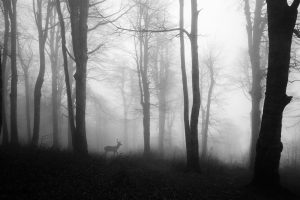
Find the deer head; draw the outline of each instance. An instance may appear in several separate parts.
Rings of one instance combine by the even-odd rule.
[[[120,141],[119,142],[117,138],[117,145],[119,148],[122,144]]]

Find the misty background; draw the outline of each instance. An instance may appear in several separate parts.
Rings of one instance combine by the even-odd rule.
[[[121,154],[143,153],[143,116],[140,102],[139,79],[137,74],[136,61],[137,36],[135,32],[126,29],[134,29],[137,16],[137,9],[133,0],[116,0],[104,2],[89,9],[92,14],[88,20],[88,28],[94,28],[88,31],[88,42],[86,122],[86,134],[89,153],[104,153],[104,146],[115,145],[117,140],[123,144],[118,151]],[[208,133],[207,154],[226,163],[248,167],[251,136],[250,116],[251,108],[251,101],[249,93],[251,89],[251,69],[248,52],[248,45],[243,0],[200,0],[198,6],[201,10],[199,16],[198,29],[199,33],[198,40],[200,75],[200,86],[202,105],[199,118],[199,143],[200,155],[202,150],[202,140],[201,129],[204,125],[203,116],[207,108],[209,88],[210,84],[209,67],[213,67],[215,84],[211,94],[210,119],[208,127]],[[150,33],[149,61],[150,103],[150,144],[153,151],[158,153],[159,145],[159,77],[159,69],[163,66],[167,66],[164,83],[165,89],[165,120],[163,140],[163,156],[169,159],[185,157],[185,143],[183,114],[183,100],[180,65],[180,47],[178,31]],[[24,68],[28,68],[30,120],[30,126],[33,127],[33,94],[35,82],[39,71],[39,46],[35,21],[33,13],[32,0],[19,0],[17,4],[17,42],[18,58],[17,62],[18,78],[18,126],[19,142],[24,145],[30,143],[26,112],[26,102]],[[45,63],[46,69],[42,90],[40,132],[39,145],[43,147],[53,147],[52,82],[51,56],[58,51],[57,62],[58,123],[58,149],[70,149],[70,133],[68,122],[67,100],[64,81],[63,61],[60,42],[58,49],[51,51],[51,34],[60,41],[57,17],[52,17],[49,22],[50,27],[45,46]],[[291,70],[287,93],[294,97],[292,101],[286,108],[283,116],[282,137],[284,148],[282,153],[281,166],[299,166],[300,152],[299,145],[300,141],[299,130],[300,117],[299,102],[299,72],[296,68]],[[178,2],[170,0],[151,0],[149,4],[151,12],[150,30],[170,29],[178,26],[179,15]],[[191,54],[188,40],[185,36],[187,74],[189,91],[191,94]],[[66,36],[68,48],[72,56],[70,25],[68,21],[67,8],[62,6],[66,22]],[[190,15],[189,0],[185,6],[185,29],[190,30]],[[292,50],[296,58],[299,53],[299,46],[296,39]],[[74,74],[75,62],[69,58],[69,65],[70,73]],[[1,15],[0,38],[4,36],[4,19]],[[6,109],[10,108],[9,95],[6,95]],[[262,58],[263,65],[267,66],[267,58]],[[9,124],[9,111],[6,115]],[[7,94],[11,93],[8,85]],[[8,66],[6,73],[10,71]]]

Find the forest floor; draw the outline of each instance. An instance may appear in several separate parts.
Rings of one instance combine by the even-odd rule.
[[[0,199],[94,199],[128,199],[132,200],[155,199],[161,199],[165,200],[170,199],[241,199],[245,200],[264,199],[300,199],[299,197],[284,190],[284,192],[276,191],[263,192],[248,186],[251,175],[243,168],[225,166],[215,161],[202,163],[202,168],[200,173],[187,172],[184,167],[184,162],[180,161],[165,161],[157,158],[153,158],[146,160],[139,156],[119,156],[107,159],[102,156],[93,155],[86,157],[79,157],[71,153],[58,151],[26,148],[20,148],[16,149],[8,148],[0,148]],[[300,176],[293,173],[283,172],[282,178],[285,186],[295,193],[300,191]]]

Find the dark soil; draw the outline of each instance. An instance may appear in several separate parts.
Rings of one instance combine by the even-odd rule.
[[[250,176],[246,169],[225,166],[215,161],[211,161],[206,163],[202,163],[202,168],[200,173],[187,172],[184,167],[184,163],[180,161],[167,161],[154,158],[150,158],[146,160],[138,156],[118,156],[114,158],[106,159],[101,156],[94,156],[82,157],[66,152],[27,148],[0,148],[0,199],[90,199],[128,199],[132,200],[155,199],[161,199],[163,200],[172,199],[239,199],[247,200],[262,199],[300,199],[286,190],[261,191],[246,184],[250,182]],[[297,192],[300,187],[297,182],[287,181],[286,185]]]

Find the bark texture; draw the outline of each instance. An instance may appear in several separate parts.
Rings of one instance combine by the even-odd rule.
[[[74,76],[76,84],[76,117],[75,115],[76,123],[76,129],[75,133],[72,138],[74,151],[81,154],[87,154],[88,150],[87,151],[86,128],[85,114],[86,108],[86,88],[87,66],[87,62],[88,58],[87,53],[87,33],[88,29],[87,25],[89,5],[89,0],[84,1],[78,0],[69,0],[68,2],[70,10],[71,27],[72,41],[73,45],[73,49],[76,65],[76,72]]]

